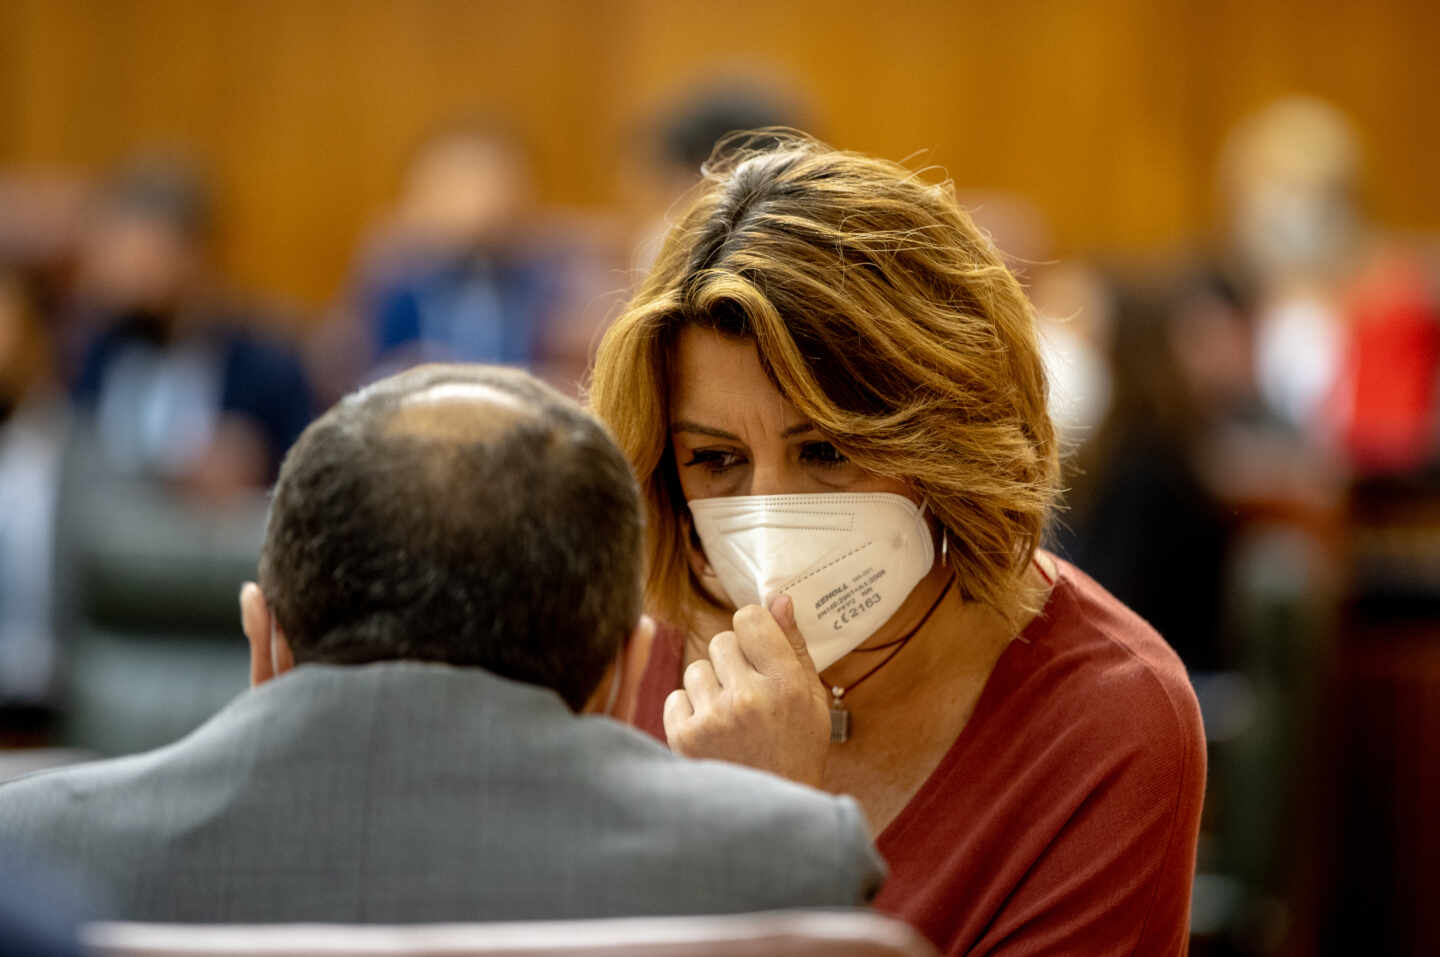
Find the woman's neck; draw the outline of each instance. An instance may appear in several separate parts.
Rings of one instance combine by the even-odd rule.
[[[916,588],[897,614],[865,642],[824,671],[822,678],[828,687],[849,688],[880,661],[903,640],[905,647],[871,678],[864,681],[868,685],[890,685],[892,681],[882,681],[882,672],[924,674],[961,665],[972,650],[987,659],[997,645],[1002,646],[1022,631],[1034,614],[1028,614],[1014,624],[990,607],[963,598],[959,589],[951,586],[953,571],[939,566]],[[1045,601],[1053,574],[1048,568],[1042,576],[1033,562],[1022,575],[1019,587],[1026,591],[1024,607],[1039,608]]]

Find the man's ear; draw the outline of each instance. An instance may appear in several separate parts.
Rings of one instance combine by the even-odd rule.
[[[287,640],[277,623],[260,588],[253,582],[248,582],[241,588],[240,601],[242,628],[250,647],[251,687],[257,686],[294,667],[293,656]]]
[[[656,629],[655,621],[647,615],[642,615],[631,634],[625,641],[599,685],[581,710],[588,714],[605,714],[628,723],[632,723],[641,681],[650,656]]]

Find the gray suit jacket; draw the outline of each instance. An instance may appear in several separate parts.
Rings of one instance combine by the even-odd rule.
[[[729,912],[792,907],[857,905],[869,899],[883,875],[856,802],[827,795],[737,766],[679,759],[649,737],[606,718],[576,718],[553,692],[482,672],[413,662],[342,667],[305,665],[241,696],[196,731],[170,746],[139,755],[35,774],[0,786],[0,843],[80,870],[114,893],[113,917],[144,920],[215,922],[335,921],[350,922],[470,921]]]

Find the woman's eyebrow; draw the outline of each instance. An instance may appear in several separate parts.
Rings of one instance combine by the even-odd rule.
[[[740,441],[739,437],[731,433],[718,429],[706,426],[687,420],[679,420],[671,424],[671,433],[692,433],[736,441]]]
[[[671,424],[671,433],[692,433],[736,441],[741,441],[738,436],[728,432],[687,420],[679,420]],[[812,423],[803,422],[791,426],[782,431],[780,438],[786,438],[806,432],[816,430]]]

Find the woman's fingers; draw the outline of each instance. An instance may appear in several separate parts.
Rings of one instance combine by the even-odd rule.
[[[695,711],[704,712],[712,709],[721,692],[721,687],[711,663],[704,659],[698,659],[686,667],[683,676],[683,686],[689,697],[691,705]]]
[[[754,670],[740,648],[736,634],[732,631],[726,631],[713,636],[708,648],[709,659],[721,687],[733,691],[747,680]]]
[[[733,618],[734,629],[740,649],[758,672],[774,680],[799,674],[804,679],[815,680],[815,669],[803,639],[793,625],[793,614],[787,616],[793,635],[785,630],[770,611],[758,605],[749,605],[737,610]],[[790,601],[787,595],[783,601]]]
[[[683,672],[684,690],[673,692],[665,702],[664,719],[667,740],[675,751],[690,757],[721,759],[769,771],[815,787],[823,782],[830,731],[830,719],[825,695],[802,643],[796,646],[770,612],[758,606],[746,606],[734,615],[735,630],[718,633],[709,644],[710,659],[693,661]]]
[[[662,716],[664,728],[667,738],[673,746],[680,727],[695,714],[687,693],[682,689],[676,689],[667,696],[664,702]]]
[[[804,638],[800,632],[795,618],[793,600],[789,595],[781,593],[771,601],[768,609],[772,617],[789,643],[798,663],[809,674],[818,676]]]

